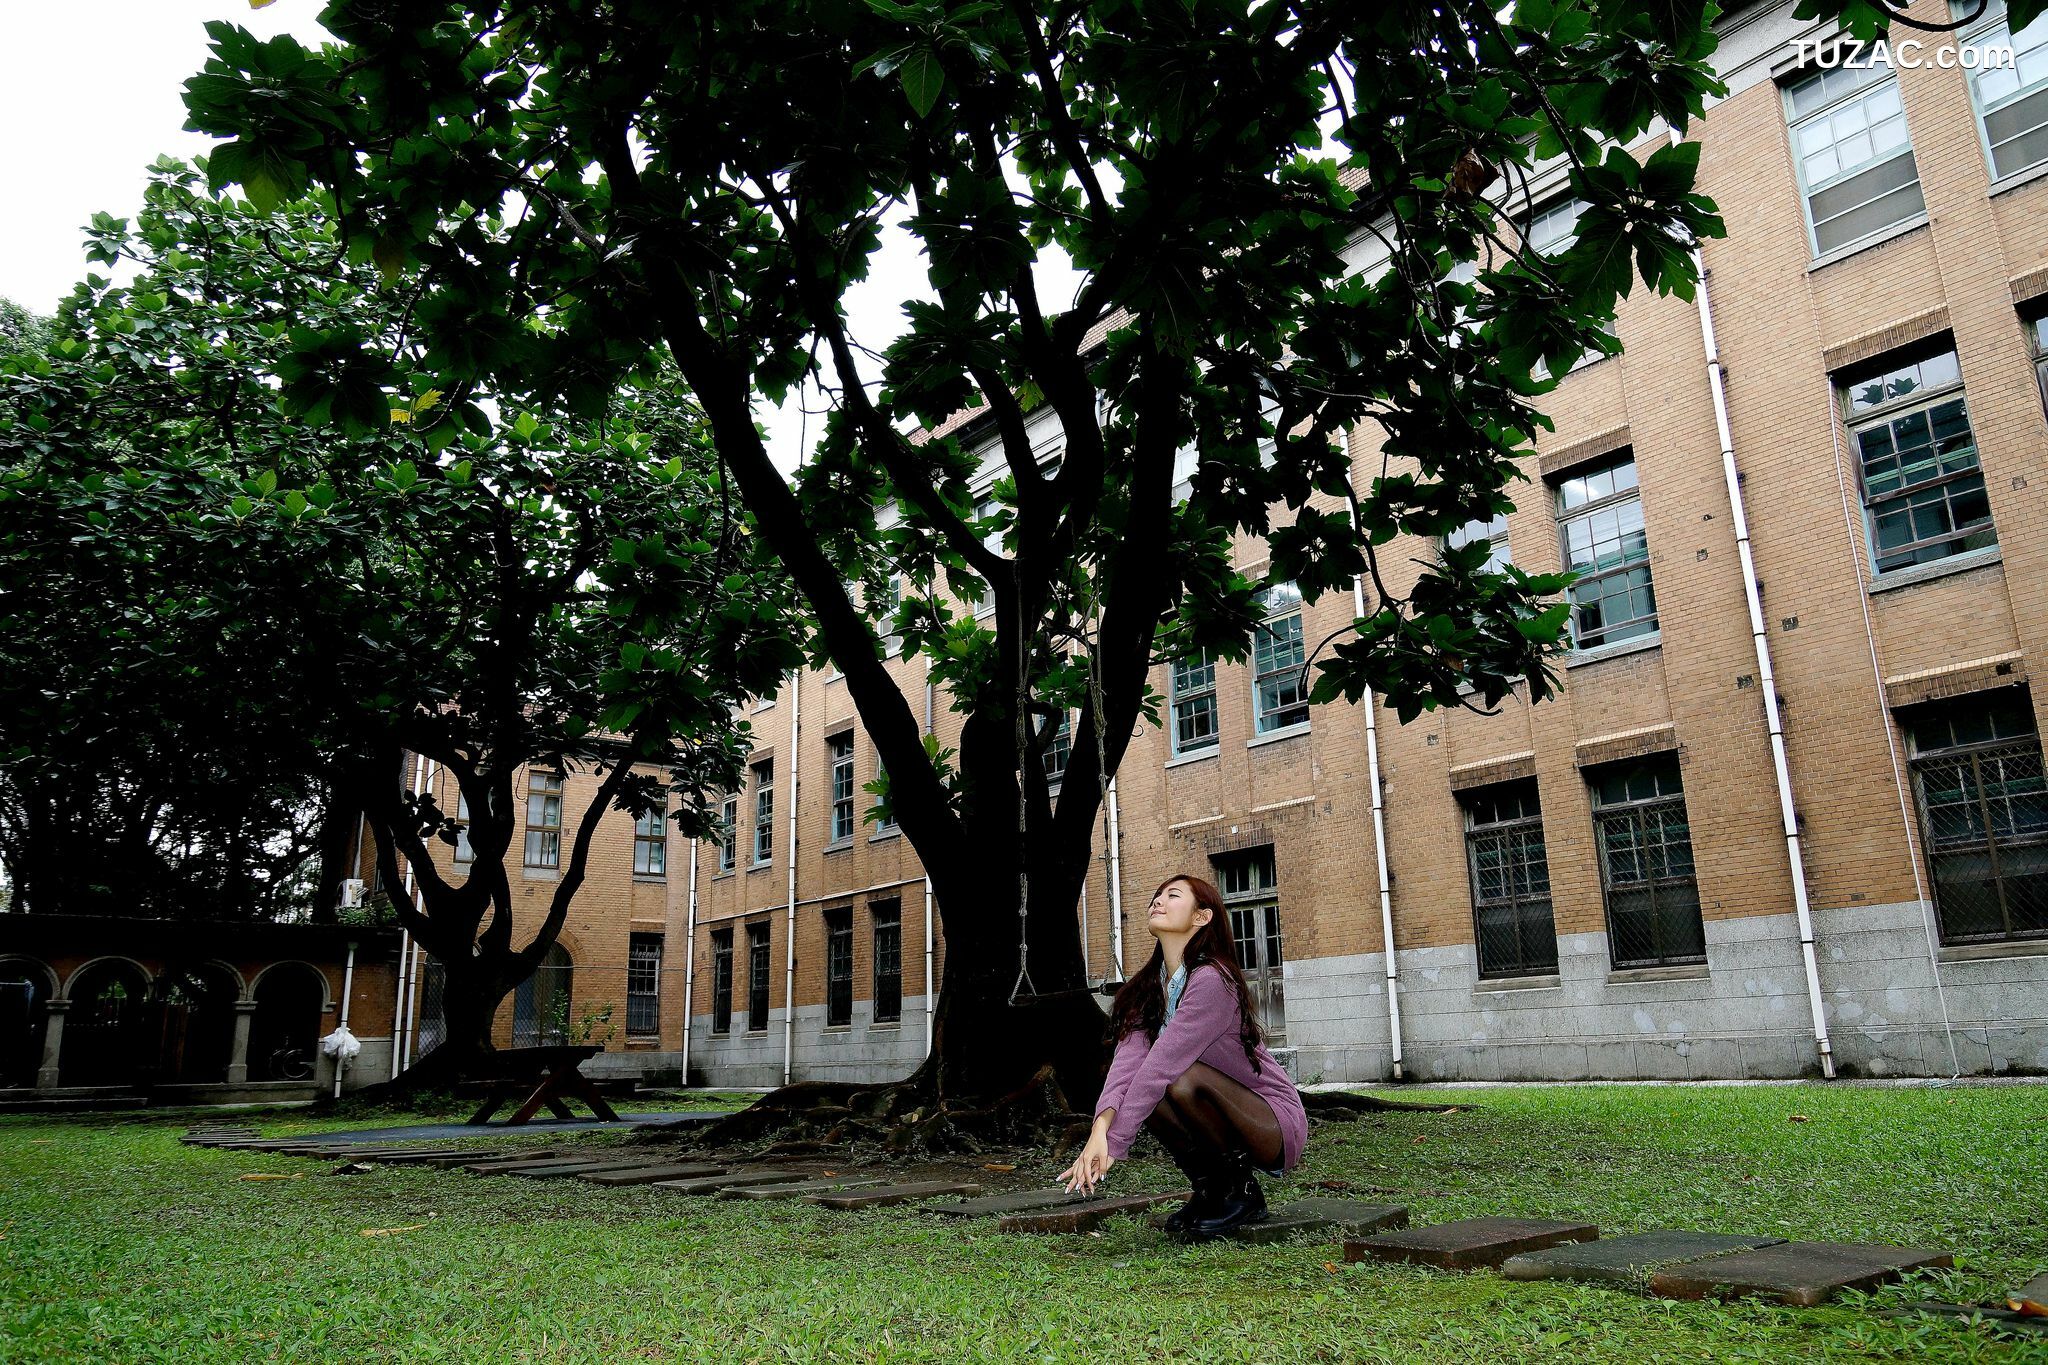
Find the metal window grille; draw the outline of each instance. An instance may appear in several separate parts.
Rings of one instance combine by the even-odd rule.
[[[728,1034],[731,1030],[733,1003],[733,935],[730,928],[713,931],[711,935],[712,959],[712,1014],[711,1031],[715,1034]]]
[[[655,811],[636,817],[633,871],[636,875],[655,877],[665,876],[666,860],[666,837],[667,825],[665,812]]]
[[[552,1046],[567,1043],[572,1020],[570,1016],[574,967],[567,951],[558,944],[549,950],[534,973],[515,988],[512,1038],[515,1046]]]
[[[825,910],[826,942],[826,1027],[848,1026],[852,1020],[853,986],[853,932],[851,907]]]
[[[1944,351],[1882,371],[1842,386],[1842,399],[1857,462],[1875,571],[1879,574],[1997,543],[1988,498],[1953,351]]]
[[[629,938],[626,992],[627,996],[626,1032],[634,1037],[658,1035],[660,1024],[660,981],[665,936],[658,933],[632,933]]]
[[[1252,654],[1255,703],[1255,733],[1262,734],[1309,721],[1308,692],[1302,678],[1305,651],[1300,594],[1292,583],[1273,585],[1262,594],[1262,604],[1267,614],[1264,623],[1255,629]]]
[[[1706,962],[1705,942],[1688,821],[1675,755],[1663,754],[1647,760],[1614,765],[1590,774],[1594,786],[1596,835],[1599,848],[1613,967],[1618,969]]]
[[[1966,45],[1985,53],[2010,48],[2015,56],[2013,66],[1991,65],[1982,61],[1970,77],[1993,179],[2011,176],[2048,160],[2048,18],[2039,17],[2016,34],[2003,21],[1973,37]]]
[[[1636,466],[1631,454],[1577,470],[1557,483],[1556,494],[1565,568],[1579,577],[1570,587],[1574,644],[1582,650],[1651,635],[1659,628]]]
[[[1789,86],[1785,94],[1796,161],[1815,253],[1821,255],[1871,236],[1926,212],[1897,82],[1875,64],[1862,67],[1837,66]]]
[[[881,1023],[900,1021],[902,1011],[901,930],[900,902],[891,900],[871,903],[870,910],[873,934],[874,975],[873,998],[874,1022]]]
[[[2044,780],[2042,751],[2024,691],[1988,703],[1979,697],[1928,709],[1908,725],[1916,750],[1911,766],[1941,933],[1945,943],[2017,940],[2048,935],[2048,780]]]
[[[1173,727],[1173,750],[1176,756],[1215,748],[1219,742],[1215,661],[1205,652],[1173,663],[1171,679]]]
[[[1268,846],[1215,859],[1236,950],[1262,1031],[1270,1042],[1285,1041],[1284,947],[1277,894],[1277,878],[1272,847]]]
[[[1526,781],[1479,789],[1462,795],[1467,824],[1466,843],[1479,974],[1483,977],[1553,974],[1559,969],[1546,845],[1534,781]]]
[[[771,862],[773,856],[774,774],[772,761],[754,765],[753,772],[755,786],[752,860],[755,865],[763,865]]]
[[[833,736],[828,741],[831,804],[830,809],[830,842],[838,843],[850,840],[854,832],[854,797],[855,785],[853,736],[849,733]]]
[[[541,868],[559,867],[563,781],[563,774],[534,771],[530,773],[527,802],[524,862],[526,866]]]
[[[749,957],[749,992],[747,1006],[747,1027],[749,1031],[766,1031],[769,1021],[770,938],[770,926],[764,923],[747,926]]]

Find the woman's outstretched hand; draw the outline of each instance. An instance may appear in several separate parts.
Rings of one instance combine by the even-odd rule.
[[[1068,1192],[1092,1194],[1114,1164],[1114,1159],[1108,1153],[1106,1115],[1097,1120],[1094,1129],[1079,1155],[1071,1165],[1055,1177]]]

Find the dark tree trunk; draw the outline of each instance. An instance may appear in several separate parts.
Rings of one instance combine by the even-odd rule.
[[[319,861],[319,871],[312,910],[312,920],[317,923],[333,923],[337,916],[341,884],[351,870],[350,857],[354,851],[359,815],[337,790],[330,789],[317,838],[316,855]]]

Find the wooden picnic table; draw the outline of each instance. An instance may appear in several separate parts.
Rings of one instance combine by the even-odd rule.
[[[472,1125],[486,1124],[502,1105],[522,1092],[527,1097],[506,1123],[509,1127],[527,1124],[544,1105],[561,1119],[572,1120],[577,1117],[565,1101],[569,1098],[581,1099],[599,1120],[616,1123],[619,1117],[579,1066],[604,1049],[597,1045],[551,1045],[508,1049],[492,1053],[487,1070],[478,1077],[489,1087],[483,1103],[467,1121]]]

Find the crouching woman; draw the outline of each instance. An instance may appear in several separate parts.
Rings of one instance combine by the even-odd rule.
[[[1069,1190],[1092,1192],[1115,1161],[1125,1158],[1142,1127],[1153,1132],[1189,1179],[1194,1197],[1166,1221],[1169,1231],[1205,1239],[1265,1217],[1265,1203],[1257,1174],[1281,1175],[1298,1164],[1307,1136],[1307,1119],[1299,1094],[1279,1063],[1264,1045],[1218,891],[1198,876],[1176,875],[1160,885],[1148,909],[1148,928],[1158,942],[1149,963],[1126,982],[1115,998],[1111,1018],[1115,1054],[1096,1109],[1092,1133],[1079,1157],[1059,1178]]]

